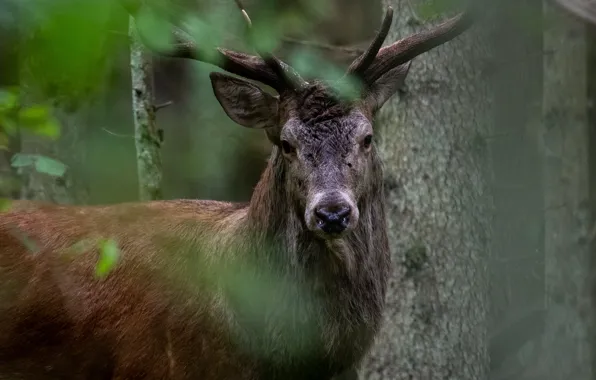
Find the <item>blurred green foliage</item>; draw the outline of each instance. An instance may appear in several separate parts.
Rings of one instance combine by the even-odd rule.
[[[19,38],[21,42],[19,49],[19,55],[21,70],[21,82],[28,85],[28,91],[39,92],[42,97],[52,99],[63,107],[73,109],[83,100],[98,93],[103,87],[108,67],[108,62],[114,57],[114,32],[116,31],[117,19],[115,12],[115,0],[59,0],[55,1],[29,0],[21,6],[19,17]]]
[[[37,172],[46,174],[57,177],[63,176],[67,168],[66,165],[54,159],[40,155],[34,154],[27,154],[17,153],[12,156],[11,165],[16,168],[31,166],[33,166]]]
[[[0,198],[0,212],[5,212],[10,210],[11,206],[11,201],[8,199],[4,198]]]
[[[132,111],[130,105],[130,80],[128,74],[128,16],[117,0],[30,0],[19,2],[18,13],[0,16],[12,18],[11,25],[18,29],[20,86],[16,88],[2,88],[0,92],[0,149],[7,149],[9,137],[19,133],[29,133],[42,136],[53,142],[65,134],[64,127],[55,116],[57,109],[71,113],[90,100],[99,101],[86,121],[76,124],[77,128],[91,129],[85,140],[72,149],[82,149],[90,158],[85,164],[85,171],[91,172],[90,186],[101,203],[127,200],[126,188],[136,197],[134,141],[132,137]],[[218,199],[244,196],[236,184],[251,181],[256,178],[262,167],[246,168],[246,158],[262,150],[257,135],[264,139],[261,133],[236,127],[225,116],[211,93],[206,72],[218,69],[208,65],[196,64],[197,76],[186,110],[189,118],[183,119],[180,108],[165,109],[159,113],[158,124],[170,127],[174,120],[196,125],[189,128],[189,135],[174,136],[177,132],[173,129],[164,128],[166,135],[164,150],[169,153],[165,176],[170,178],[173,196],[205,197]],[[283,35],[294,34],[306,36],[317,21],[329,16],[331,2],[319,0],[299,0],[288,2],[264,0],[247,4],[253,27],[250,33],[246,32],[247,25],[233,0],[169,1],[142,1],[155,6],[142,8],[135,20],[140,32],[154,47],[167,49],[173,41],[169,24],[178,25],[193,38],[202,54],[211,54],[217,46],[253,52],[255,47],[266,51],[279,49]],[[303,75],[333,81],[343,76],[343,70],[312,50],[299,47],[292,50],[287,60]],[[15,168],[29,167],[51,176],[62,176],[72,165],[41,155],[15,152],[10,163]],[[100,252],[95,275],[104,278],[119,261],[120,254],[116,242],[107,237],[93,242]],[[250,287],[237,281],[240,277],[231,276],[229,284],[245,285],[237,290],[242,297],[262,292],[263,282]],[[358,94],[358,84],[348,80],[337,83],[337,90],[349,97]],[[182,149],[177,145],[189,137],[193,148]],[[200,192],[195,189],[185,190],[191,180],[200,184]],[[0,211],[9,208],[8,202],[0,200]],[[123,137],[107,134],[104,129],[118,132]],[[267,287],[277,279],[266,279]],[[244,187],[249,190],[254,184],[248,183]],[[218,151],[218,159],[214,159],[213,151]]]
[[[111,239],[101,239],[98,245],[99,247],[99,259],[96,265],[95,275],[99,278],[103,278],[108,275],[118,262],[120,255],[120,251],[118,246],[115,240]]]
[[[19,132],[23,132],[30,133],[50,139],[54,140],[58,138],[60,134],[60,125],[56,119],[52,114],[50,106],[39,104],[25,106],[21,104],[21,92],[17,89],[0,89],[0,149],[8,149],[9,138],[13,137]],[[54,176],[62,176],[66,170],[66,166],[62,163],[54,159],[40,155],[24,154],[18,152],[12,155],[11,162],[11,166],[18,168],[29,166],[34,166],[37,171]]]

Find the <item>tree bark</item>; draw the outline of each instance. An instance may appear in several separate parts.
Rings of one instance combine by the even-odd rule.
[[[361,379],[442,379],[473,380],[484,379],[488,372],[487,335],[488,284],[487,263],[489,252],[491,198],[488,190],[489,156],[485,139],[491,130],[490,96],[486,79],[482,77],[482,61],[486,56],[488,44],[482,26],[477,26],[456,39],[415,59],[402,96],[396,96],[385,105],[379,116],[376,131],[380,138],[378,145],[385,164],[385,177],[388,205],[388,221],[394,268],[389,286],[385,324],[376,345],[361,369]],[[412,7],[416,1],[384,0],[382,5],[394,7],[396,18],[388,40],[392,41],[423,28],[415,25]]]
[[[586,26],[545,0],[544,5],[545,26],[544,35],[544,78],[543,123],[545,196],[545,296],[546,309],[545,332],[535,354],[536,360],[531,367],[531,375],[526,379],[573,380],[586,380],[594,378],[593,362],[594,353],[593,340],[593,324],[596,317],[593,298],[594,280],[594,267],[590,243],[594,236],[590,223],[589,196],[589,144],[588,94]]]
[[[152,62],[151,57],[138,37],[134,18],[130,17],[129,35],[131,40],[130,50],[133,109],[133,114],[135,129],[135,139],[137,155],[137,166],[139,186],[139,194],[140,200],[153,200],[162,199],[162,166],[161,147],[162,139],[156,126],[154,96],[153,89]]]
[[[525,351],[542,335],[544,324],[544,210],[542,168],[543,164],[541,151],[543,73],[542,0],[500,0],[496,15],[498,22],[492,45],[495,50],[495,123],[498,127],[488,140],[493,164],[492,190],[494,202],[493,234],[490,265],[491,285],[490,345],[491,379],[516,379],[527,367]]]

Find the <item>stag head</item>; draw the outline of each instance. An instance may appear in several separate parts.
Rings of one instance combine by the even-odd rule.
[[[368,49],[350,65],[345,75],[340,81],[355,78],[362,84],[359,98],[346,100],[335,90],[336,86],[319,81],[307,82],[289,66],[271,54],[260,53],[256,56],[217,48],[218,58],[210,62],[231,73],[272,87],[278,95],[271,95],[249,81],[221,73],[211,73],[210,77],[215,95],[225,112],[233,121],[247,128],[263,129],[274,146],[272,159],[282,161],[285,185],[307,228],[323,239],[333,239],[347,234],[357,226],[359,217],[359,203],[377,179],[373,174],[374,166],[379,164],[374,145],[372,121],[376,113],[389,98],[403,85],[409,70],[411,60],[418,55],[454,38],[470,25],[468,14],[461,14],[430,30],[418,33],[382,48],[383,43],[392,24],[393,11],[388,7],[381,27]],[[170,56],[203,60],[196,46],[177,31],[176,35],[178,42],[174,50],[166,54]],[[247,13],[242,9],[247,25],[251,25]]]

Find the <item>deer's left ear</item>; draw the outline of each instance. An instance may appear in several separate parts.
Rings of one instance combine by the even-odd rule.
[[[403,86],[410,69],[411,61],[410,61],[402,65],[396,67],[384,74],[373,83],[369,85],[369,88],[364,97],[365,102],[374,115],[384,104],[388,100]]]
[[[210,77],[215,96],[226,113],[232,120],[244,127],[258,129],[276,127],[278,119],[279,102],[278,98],[267,93],[251,83],[222,73],[212,72]]]

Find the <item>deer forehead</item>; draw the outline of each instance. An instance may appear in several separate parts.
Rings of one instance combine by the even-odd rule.
[[[339,144],[351,145],[356,138],[372,131],[371,125],[367,118],[358,110],[354,110],[345,116],[326,118],[318,118],[305,121],[297,117],[290,117],[285,124],[281,134],[282,139],[292,140],[304,144],[320,145],[325,143],[334,145]]]

